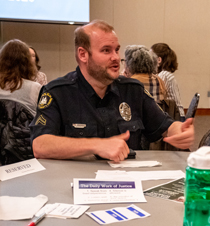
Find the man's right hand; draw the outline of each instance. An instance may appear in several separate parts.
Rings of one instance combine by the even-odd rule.
[[[127,132],[125,133],[108,138],[104,138],[100,139],[99,140],[96,145],[96,151],[98,153],[95,153],[103,158],[112,160],[115,162],[123,161],[128,155],[130,151],[128,146],[127,145],[126,141],[128,140],[130,136],[130,132],[129,131],[125,131]]]

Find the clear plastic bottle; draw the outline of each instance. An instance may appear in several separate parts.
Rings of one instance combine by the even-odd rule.
[[[185,192],[185,204],[184,217],[183,226],[210,226],[210,147],[202,147],[195,152],[192,152],[189,156],[187,161],[188,165],[186,169]]]

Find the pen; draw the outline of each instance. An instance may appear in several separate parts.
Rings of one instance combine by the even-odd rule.
[[[29,223],[28,226],[35,226],[46,216],[46,212],[44,212],[38,216],[35,217],[31,220],[33,221]]]

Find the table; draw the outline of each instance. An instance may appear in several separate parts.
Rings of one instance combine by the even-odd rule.
[[[116,170],[110,167],[105,160],[95,160],[92,158],[82,158],[77,160],[61,160],[39,159],[40,163],[46,168],[46,170],[9,180],[0,182],[0,195],[31,197],[34,197],[40,194],[46,195],[49,198],[48,203],[54,203],[56,202],[73,204],[73,191],[71,187],[71,182],[73,182],[73,178],[95,178],[95,172],[98,170]],[[184,206],[182,203],[178,203],[158,198],[154,198],[146,196],[147,203],[134,203],[136,205],[151,214],[151,216],[143,219],[138,219],[127,222],[115,223],[116,226],[137,226],[135,225],[148,226],[156,225],[159,226],[177,226],[182,225]],[[124,168],[123,170],[129,171],[136,170],[142,171],[169,170],[180,170],[185,171],[187,163],[186,162],[189,152],[157,151],[137,151],[137,155],[136,159],[140,161],[154,160],[162,162],[162,166],[149,168]],[[37,225],[42,226],[55,226],[60,225],[65,226],[69,225],[80,226],[87,225],[95,226],[99,225],[84,213],[79,219],[67,219],[67,220],[52,218],[45,218]],[[127,206],[133,203],[131,203],[121,203],[117,204],[97,204],[91,205],[88,211],[103,210],[115,207],[123,206]],[[28,224],[31,220],[24,220],[20,221],[0,221],[0,226],[23,226]],[[169,181],[171,180],[157,180],[155,181],[142,181],[143,190]]]

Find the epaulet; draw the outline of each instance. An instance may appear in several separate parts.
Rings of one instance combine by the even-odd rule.
[[[128,84],[129,83],[142,85],[140,86],[144,87],[144,86],[139,80],[131,78],[126,78],[128,77],[122,76],[120,75],[116,81],[117,82],[121,83],[122,84]]]
[[[77,79],[77,72],[75,71],[73,72],[71,72],[62,77],[60,77],[50,82],[46,85],[45,84],[45,89],[48,90],[49,90],[55,87],[64,85],[68,85],[75,84],[75,83]]]

